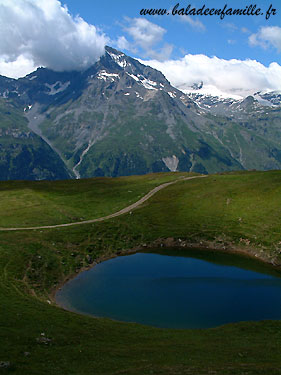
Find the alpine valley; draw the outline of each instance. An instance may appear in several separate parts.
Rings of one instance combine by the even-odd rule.
[[[0,180],[28,179],[33,180],[50,179],[85,178],[97,176],[118,176],[170,171],[187,171],[203,173],[256,169],[260,170],[281,169],[281,92],[259,92],[240,100],[200,94],[201,84],[196,84],[188,91],[181,91],[171,85],[162,73],[110,47],[106,47],[104,56],[88,69],[82,72],[57,72],[44,68],[40,68],[23,78],[15,79],[0,76]]]

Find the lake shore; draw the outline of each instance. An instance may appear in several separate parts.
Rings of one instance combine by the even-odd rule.
[[[75,278],[81,273],[90,269],[102,262],[121,256],[131,255],[138,252],[147,251],[151,249],[162,249],[171,250],[175,249],[180,250],[197,250],[212,251],[236,255],[249,258],[271,266],[273,269],[281,272],[281,262],[277,260],[277,259],[261,249],[254,248],[248,245],[240,247],[232,243],[220,243],[213,241],[205,241],[205,240],[194,242],[190,242],[189,240],[178,238],[169,237],[164,239],[160,238],[148,244],[145,243],[130,249],[118,251],[115,253],[105,255],[98,258],[86,266],[82,267],[76,272],[69,275],[50,292],[49,298],[52,303],[65,310],[70,311],[64,306],[56,302],[56,293],[69,281]]]

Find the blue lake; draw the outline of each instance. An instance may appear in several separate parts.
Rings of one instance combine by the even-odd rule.
[[[271,319],[281,319],[281,275],[268,266],[250,259],[237,256],[206,251],[185,251],[176,249],[172,251],[149,253],[137,253],[132,255],[117,257],[99,264],[87,271],[83,272],[67,283],[56,295],[57,303],[67,309],[72,311],[129,322],[136,322],[157,327],[176,328],[202,328],[213,327],[232,322]]]

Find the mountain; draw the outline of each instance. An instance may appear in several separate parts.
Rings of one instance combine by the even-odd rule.
[[[19,108],[10,100],[6,100],[0,97],[0,180],[10,180],[25,179],[34,180],[47,179],[51,180],[58,179],[67,179],[71,176],[63,162],[47,143],[43,141],[40,137],[28,128],[28,121],[23,115],[21,108]]]
[[[184,93],[171,85],[163,74],[112,48],[106,47],[105,54],[87,70],[82,72],[55,72],[45,68],[40,68],[23,78],[16,80],[0,76],[0,93],[2,106],[11,106],[17,115],[17,120],[10,129],[23,129],[33,139],[39,140],[36,150],[43,158],[28,158],[22,150],[16,157],[24,166],[29,159],[28,167],[24,172],[19,170],[19,176],[16,171],[20,164],[15,164],[13,171],[5,174],[0,168],[0,179],[24,178],[33,179],[51,179],[75,177],[116,176],[165,171],[193,171],[203,173],[210,173],[231,170],[254,169],[281,169],[280,108],[280,97],[278,93],[260,93],[242,100],[229,99],[203,95],[199,93]],[[10,171],[10,166],[15,158],[12,148],[17,139],[13,134],[9,139],[1,143],[1,158],[4,170]],[[22,144],[28,144],[29,153],[36,152],[28,138],[21,139]],[[3,109],[3,124],[9,117]],[[203,82],[193,87],[200,92]]]

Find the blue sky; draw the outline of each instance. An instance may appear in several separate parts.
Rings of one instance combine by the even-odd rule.
[[[266,91],[281,90],[281,4],[275,0],[257,0],[251,3],[245,0],[193,0],[192,4],[187,1],[155,0],[107,0],[103,1],[83,0],[0,0],[0,74],[14,78],[22,77],[41,66],[59,71],[85,69],[96,62],[104,52],[104,46],[108,44],[163,72],[172,84],[183,91],[188,91],[193,84],[203,81],[206,93],[244,97],[258,91]],[[262,15],[254,16],[226,15],[223,20],[218,16],[191,16],[171,15],[173,9],[178,2],[178,9],[184,9],[190,4],[191,9],[210,8],[222,9],[227,3],[227,8],[242,9],[256,4],[256,9],[261,8]],[[171,14],[160,16],[140,16],[141,9],[158,9],[166,9]],[[271,4],[276,13],[266,19],[265,15]]]
[[[249,36],[258,33],[262,27],[281,26],[281,2],[269,0],[258,0],[254,2],[242,0],[208,0],[204,1],[198,0],[189,1],[145,0],[137,1],[127,0],[94,2],[90,0],[79,1],[75,0],[68,0],[63,2],[68,8],[71,14],[75,15],[79,14],[84,20],[99,27],[113,40],[118,36],[124,36],[132,43],[132,38],[126,32],[127,18],[144,18],[158,25],[166,30],[162,40],[155,44],[155,48],[161,48],[166,43],[174,47],[170,57],[177,59],[188,53],[193,54],[204,54],[210,56],[215,56],[225,59],[253,59],[267,65],[274,61],[280,62],[280,51],[270,44],[265,48],[260,45],[249,45]],[[189,3],[194,7],[199,8],[205,5],[210,8],[223,8],[225,4],[233,8],[244,8],[248,5],[255,4],[264,12],[264,16],[227,16],[222,20],[217,16],[152,16],[140,16],[139,13],[142,8],[165,8],[170,10],[178,3],[180,4],[179,8],[186,8]],[[271,15],[269,19],[265,20],[265,14],[271,4],[277,10],[277,15]],[[139,47],[134,56],[147,59],[143,50]]]

